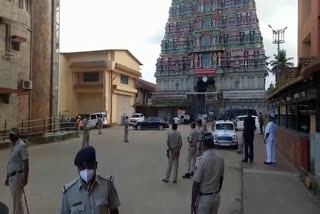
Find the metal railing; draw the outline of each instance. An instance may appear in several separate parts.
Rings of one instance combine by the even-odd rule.
[[[12,121],[8,120],[0,121],[0,143],[7,142],[9,135],[9,130],[14,127],[18,128],[20,130],[21,138],[25,139],[33,137],[38,137],[45,136],[49,134],[53,135],[61,133],[68,131],[76,131],[76,119],[68,117],[52,117],[48,118],[30,120]]]
[[[0,51],[0,56],[2,60],[11,62],[15,62],[16,56],[15,54],[10,52],[6,52]]]

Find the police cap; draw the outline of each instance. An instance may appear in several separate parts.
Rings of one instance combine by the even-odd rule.
[[[77,154],[74,161],[74,164],[79,167],[80,166],[84,164],[96,163],[96,153],[94,147],[90,146],[88,146],[83,148],[77,153]]]

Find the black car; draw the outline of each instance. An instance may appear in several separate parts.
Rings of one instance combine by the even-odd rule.
[[[169,128],[169,126],[166,122],[159,118],[155,117],[151,117],[143,121],[139,122],[137,122],[134,126],[137,130],[146,129],[158,129],[163,130],[165,128]]]

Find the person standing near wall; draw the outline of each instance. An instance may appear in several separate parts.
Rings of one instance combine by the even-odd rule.
[[[78,138],[80,138],[81,124],[81,118],[80,114],[77,118],[76,123],[76,127],[77,131],[76,136]]]
[[[128,116],[126,116],[124,122],[124,142],[130,142],[128,141],[129,129],[129,121]]]
[[[265,132],[264,142],[266,146],[266,160],[264,163],[268,165],[272,164],[276,164],[275,156],[276,148],[275,150],[276,138],[276,125],[274,122],[274,115],[270,115],[269,118],[270,122],[268,123],[266,127]]]

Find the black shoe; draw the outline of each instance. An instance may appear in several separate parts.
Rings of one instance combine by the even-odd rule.
[[[253,160],[250,160],[250,163],[253,163]]]
[[[191,171],[190,176],[193,176],[194,174],[194,172],[192,172]]]
[[[190,173],[187,173],[183,176],[181,177],[185,179],[190,179],[190,175],[192,175]]]
[[[164,179],[162,179],[162,182],[166,183],[170,182],[168,180]]]
[[[174,184],[178,183],[176,182],[178,181],[173,181]]]
[[[265,161],[264,164],[269,165],[273,164],[272,163]]]
[[[248,163],[248,160],[247,159],[243,159],[242,162],[244,163]]]

